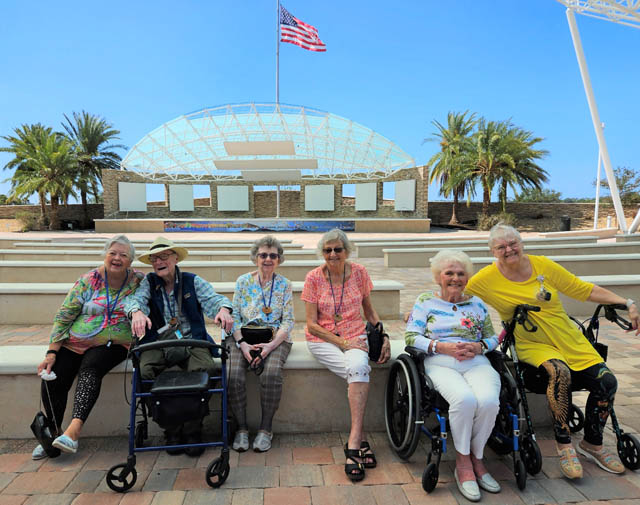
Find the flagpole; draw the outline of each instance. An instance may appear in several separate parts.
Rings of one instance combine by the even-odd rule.
[[[280,36],[280,5],[279,0],[276,0],[277,6],[277,29],[276,33],[277,37],[276,64],[276,104],[279,104],[279,58]]]

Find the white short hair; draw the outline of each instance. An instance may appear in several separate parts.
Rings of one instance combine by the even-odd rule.
[[[435,256],[430,259],[432,274],[435,282],[437,283],[441,272],[445,267],[447,265],[454,262],[461,265],[469,278],[473,275],[473,265],[468,255],[462,251],[458,250],[445,249],[438,252]]]
[[[103,249],[103,256],[105,256],[113,244],[117,243],[125,246],[129,248],[129,260],[132,261],[135,259],[135,247],[128,238],[124,235],[117,235],[112,238],[107,240]]]
[[[353,245],[349,240],[345,232],[340,229],[336,228],[327,232],[322,236],[317,244],[317,254],[320,259],[323,255],[323,251],[325,244],[329,242],[340,241],[342,244],[347,254],[347,258],[353,250]]]
[[[521,243],[522,242],[522,238],[519,232],[513,227],[502,223],[498,223],[492,227],[489,233],[488,243],[491,250],[497,240],[506,239],[514,239]]]

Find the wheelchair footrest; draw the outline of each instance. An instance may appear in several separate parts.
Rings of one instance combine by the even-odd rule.
[[[175,393],[202,392],[208,390],[209,384],[209,374],[205,371],[188,372],[180,371],[163,371],[156,379],[151,390],[151,394],[166,394]]]

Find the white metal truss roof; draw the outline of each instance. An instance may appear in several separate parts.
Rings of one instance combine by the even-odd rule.
[[[606,20],[638,28],[640,28],[640,0],[556,0],[578,13],[588,16]]]
[[[121,163],[122,167],[156,180],[174,180],[231,179],[241,175],[241,170],[217,169],[216,162],[225,167],[237,166],[246,171],[247,162],[256,161],[256,170],[267,166],[272,180],[288,180],[294,168],[303,177],[331,179],[337,178],[372,179],[388,176],[399,170],[415,166],[415,160],[394,143],[368,128],[345,118],[309,107],[271,103],[225,104],[201,110],[173,119],[148,134],[129,151]],[[286,154],[260,154],[266,152]],[[250,149],[255,141],[255,150]]]

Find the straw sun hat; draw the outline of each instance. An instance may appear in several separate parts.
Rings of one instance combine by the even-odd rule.
[[[177,262],[183,261],[188,255],[188,250],[183,247],[175,246],[171,240],[159,236],[151,245],[148,251],[143,252],[137,259],[141,262],[150,265],[152,264],[149,258],[150,255],[157,255],[170,250],[177,254]]]

